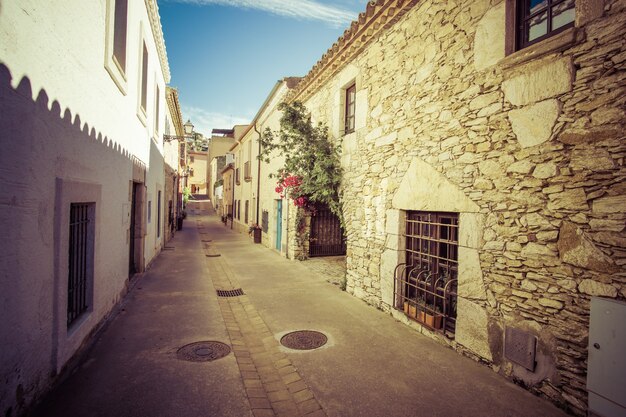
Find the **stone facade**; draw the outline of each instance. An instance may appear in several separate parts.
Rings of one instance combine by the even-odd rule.
[[[389,1],[370,2],[368,9],[301,82],[289,99],[304,101],[316,121],[325,122],[333,136],[342,143],[344,213],[348,243],[347,291],[480,361],[574,413],[584,415],[587,409],[586,368],[590,295],[626,299],[626,170],[624,166],[626,114],[626,4],[622,1],[577,0],[576,26],[521,51],[507,54],[510,34],[505,22],[514,1],[426,0],[417,2]],[[459,280],[456,334],[452,341],[423,329],[392,306],[394,267],[404,259],[404,216],[407,210],[459,213]],[[503,357],[504,331],[510,326],[537,336],[537,367],[533,374]],[[355,132],[343,135],[345,88],[355,83],[357,92]]]

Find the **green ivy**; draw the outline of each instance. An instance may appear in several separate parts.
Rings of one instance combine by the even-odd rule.
[[[297,101],[293,103],[281,103],[278,108],[282,113],[279,132],[272,132],[268,127],[261,136],[262,151],[258,158],[269,164],[271,153],[276,152],[285,158],[285,164],[278,172],[269,176],[281,178],[287,175],[296,175],[303,181],[299,187],[299,193],[307,198],[310,202],[326,204],[333,213],[343,222],[343,217],[341,207],[341,194],[340,189],[342,174],[340,159],[341,143],[334,144],[329,138],[327,126],[321,123],[314,126],[312,122],[310,113],[302,103]]]

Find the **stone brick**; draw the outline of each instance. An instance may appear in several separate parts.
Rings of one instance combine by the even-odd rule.
[[[557,60],[550,58],[532,62],[519,68],[513,77],[503,82],[502,87],[507,101],[516,106],[534,103],[549,98],[557,96],[570,91],[572,86],[573,71],[570,57],[565,57]]]
[[[569,222],[563,222],[559,233],[558,248],[560,258],[566,263],[600,272],[611,273],[617,270],[614,261],[595,246],[591,240],[586,236],[582,230],[575,225]]]
[[[602,283],[589,279],[585,279],[578,285],[578,290],[582,293],[587,294],[593,296],[598,296],[615,298],[617,295],[617,288],[611,285]]]
[[[560,112],[559,103],[555,100],[548,100],[517,109],[511,110],[508,114],[512,129],[521,147],[526,148],[542,144],[549,140],[552,134],[552,130],[556,122]]]

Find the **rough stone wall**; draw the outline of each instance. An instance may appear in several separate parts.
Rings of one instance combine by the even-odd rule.
[[[624,166],[626,114],[626,14],[624,1],[606,0],[603,16],[562,35],[563,44],[533,59],[504,58],[504,1],[431,0],[418,3],[406,16],[366,48],[320,90],[305,102],[317,120],[328,124],[331,132],[340,132],[342,104],[338,96],[348,72],[357,80],[357,112],[365,112],[365,123],[352,134],[343,136],[344,206],[348,240],[347,269],[348,291],[376,306],[392,311],[383,289],[393,280],[383,258],[386,252],[401,253],[401,213],[404,207],[395,203],[403,180],[409,187],[417,174],[441,186],[424,197],[442,201],[457,194],[472,201],[461,210],[460,228],[476,232],[478,296],[459,297],[458,316],[479,318],[464,330],[477,334],[462,341],[458,338],[450,345],[490,364],[493,369],[524,384],[574,413],[584,415],[587,405],[585,386],[590,295],[626,299],[626,170]],[[537,371],[532,374],[502,358],[503,331],[507,325],[523,329],[538,337]],[[465,277],[460,272],[459,287]]]

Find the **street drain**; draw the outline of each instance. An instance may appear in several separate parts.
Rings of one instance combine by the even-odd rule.
[[[230,290],[223,290],[217,289],[216,291],[218,296],[221,297],[235,297],[244,295],[243,289],[239,288],[238,289]]]
[[[181,360],[196,362],[204,362],[213,361],[227,356],[231,350],[229,346],[221,342],[213,341],[202,341],[189,344],[182,347],[177,351],[177,358]]]
[[[222,255],[220,254],[207,254],[204,256],[209,257],[219,257]]]
[[[308,330],[301,330],[288,333],[281,338],[280,343],[287,348],[298,350],[311,350],[319,348],[327,343],[327,336],[320,332]]]

